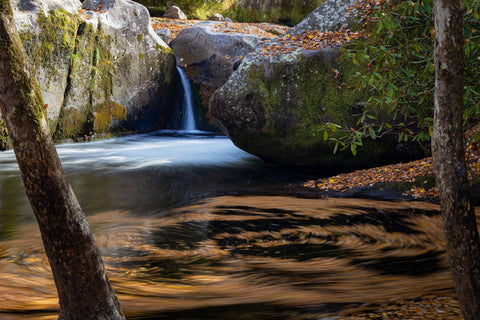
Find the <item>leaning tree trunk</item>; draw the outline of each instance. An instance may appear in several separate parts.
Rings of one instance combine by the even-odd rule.
[[[437,186],[439,191],[447,251],[458,299],[465,319],[480,319],[480,242],[474,209],[470,199],[468,176],[465,161],[462,119],[463,109],[464,38],[463,33],[463,15],[462,0],[434,0],[435,31],[435,61],[436,77],[435,94],[434,129],[432,139],[432,152]]]
[[[54,145],[46,121],[44,106],[39,88],[33,76],[24,50],[14,24],[12,11],[9,0],[0,0],[0,108],[7,125],[27,194],[37,219],[56,285],[61,309],[59,319],[125,319],[114,291],[107,277],[105,269],[94,238],[90,230],[83,212],[64,173]]]

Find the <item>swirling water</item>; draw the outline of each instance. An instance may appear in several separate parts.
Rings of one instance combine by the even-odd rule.
[[[438,207],[428,203],[358,199],[308,198],[286,192],[275,194],[273,187],[298,182],[302,177],[264,164],[261,160],[238,149],[227,138],[210,135],[180,135],[174,132],[160,132],[80,144],[62,144],[57,148],[66,172],[87,215],[100,247],[111,279],[128,319],[324,319],[369,304],[404,298],[416,298],[425,295],[453,295],[453,290],[447,264]],[[58,308],[55,289],[34,218],[23,191],[13,153],[9,151],[0,154],[0,319],[54,319]]]

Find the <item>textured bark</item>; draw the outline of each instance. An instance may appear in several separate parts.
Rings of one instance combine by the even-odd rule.
[[[116,296],[107,277],[105,269],[94,238],[89,228],[83,212],[63,171],[45,119],[45,112],[39,88],[30,69],[27,58],[14,25],[12,12],[9,0],[0,0],[0,108],[8,128],[28,197],[37,219],[58,292],[61,309],[59,319],[125,319]]]
[[[435,0],[434,5],[435,27],[436,32],[435,41],[435,62],[436,74],[435,97],[434,128],[432,139],[432,151],[437,185],[440,197],[447,250],[455,287],[462,311],[465,319],[480,319],[480,242],[474,209],[470,200],[469,191],[469,185],[465,161],[462,119],[463,109],[464,38],[463,33],[463,9],[461,0]]]

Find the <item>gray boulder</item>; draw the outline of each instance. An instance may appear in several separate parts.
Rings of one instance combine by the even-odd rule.
[[[287,32],[290,34],[297,34],[305,30],[333,31],[341,28],[344,24],[353,23],[352,16],[356,15],[354,10],[351,15],[348,8],[353,6],[358,0],[327,0],[312,12],[303,20]]]
[[[298,24],[287,32],[291,34],[297,34],[305,30],[333,31],[340,29],[344,24],[354,23],[353,17],[356,11],[352,11],[353,16],[349,14],[348,8],[352,6],[358,0],[328,0],[317,8]]]
[[[159,128],[168,121],[170,100],[175,76],[175,61],[172,50],[155,34],[151,26],[149,14],[146,8],[130,0],[86,0],[83,5],[78,1],[40,0],[35,2],[26,0],[13,0],[14,18],[30,60],[34,67],[44,101],[47,105],[47,117],[57,139],[73,138],[94,133],[108,133],[122,131],[144,131]]]
[[[179,7],[175,6],[170,6],[167,11],[163,16],[165,18],[174,19],[187,20],[187,16],[186,15]]]
[[[105,11],[111,9],[114,5],[116,0],[84,0],[82,3],[82,9],[89,10],[94,10]]]
[[[166,43],[168,43],[170,42],[172,33],[171,33],[170,29],[166,28],[162,28],[155,31],[158,36]]]
[[[213,14],[209,19],[211,21],[224,21],[225,19],[221,14],[217,13]]]

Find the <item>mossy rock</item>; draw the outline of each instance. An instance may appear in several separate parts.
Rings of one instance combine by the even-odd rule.
[[[275,55],[249,54],[223,87],[217,90],[210,101],[211,112],[225,132],[239,148],[256,155],[268,162],[297,167],[312,167],[326,169],[354,169],[373,166],[418,156],[417,150],[398,145],[395,140],[381,139],[374,140],[364,139],[364,145],[354,157],[350,149],[334,154],[332,144],[325,140],[322,128],[325,123],[335,123],[347,128],[354,126],[358,119],[354,115],[362,112],[366,97],[351,89],[351,75],[358,71],[356,66],[349,62],[338,60],[339,51],[330,47],[319,50],[298,50],[288,55]],[[381,111],[376,116],[382,117]]]
[[[125,0],[117,0],[103,10],[78,11],[82,4],[79,0],[67,0],[60,2],[41,0],[33,2],[14,0],[13,7],[17,9],[14,18],[26,51],[30,59],[45,102],[48,121],[56,140],[73,139],[94,133],[97,128],[99,133],[134,132],[152,131],[163,127],[169,118],[175,76],[175,58],[170,48],[156,36],[151,26],[150,17],[146,8],[134,2]],[[123,108],[110,108],[113,101]],[[97,5],[103,5],[98,0]]]
[[[118,121],[125,120],[126,118],[127,111],[125,107],[113,101],[109,101],[101,105],[96,106],[94,113],[94,132],[102,134],[115,130],[115,125]]]
[[[324,0],[291,0],[287,1],[277,0],[265,0],[261,1],[253,0],[237,0],[234,5],[224,12],[222,13],[226,16],[228,16],[237,21],[244,22],[265,22],[278,23],[293,26],[301,21],[316,8],[326,1]]]
[[[44,102],[48,105],[47,112],[47,117],[52,130],[55,128],[58,117],[61,111],[63,99],[67,82],[71,59],[75,46],[75,39],[80,22],[80,18],[76,15],[61,9],[46,12],[40,11],[36,17],[35,26],[29,29],[20,29],[20,35],[27,54],[30,59],[30,63],[34,66],[35,76],[40,88]]]
[[[3,119],[0,118],[0,151],[2,151],[6,150],[10,148],[10,141],[8,131],[6,127],[6,125]]]

